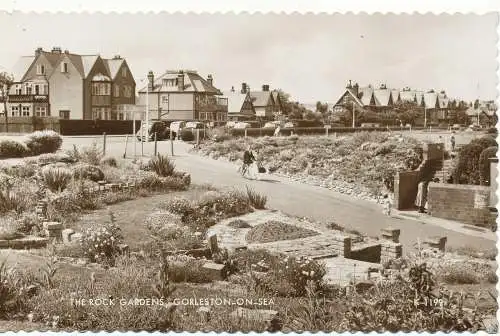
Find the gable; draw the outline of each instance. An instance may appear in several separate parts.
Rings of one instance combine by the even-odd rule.
[[[53,65],[49,61],[44,53],[43,53],[39,55],[38,55],[25,74],[20,81],[25,81],[32,80],[38,77],[45,77],[45,75],[38,75],[37,72],[37,66],[42,64],[45,68],[45,74],[49,74],[51,73],[53,69]]]

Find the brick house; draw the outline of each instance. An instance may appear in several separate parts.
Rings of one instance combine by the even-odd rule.
[[[202,78],[196,71],[190,70],[170,70],[156,78],[151,70],[148,74],[148,85],[139,91],[139,104],[145,107],[148,100],[150,118],[164,119],[169,120],[178,120],[223,121],[227,120],[228,104],[227,98],[222,97],[222,92],[213,86],[213,79],[212,75],[208,75],[207,79]]]
[[[252,101],[252,99],[244,84],[243,83],[241,91],[236,91],[233,86],[229,92],[224,92],[224,97],[228,98],[228,120],[233,121],[250,120],[255,118],[255,110]]]
[[[495,126],[497,119],[496,113],[497,109],[496,105],[494,101],[480,101],[476,104],[472,104],[466,111],[467,116],[469,124],[478,124],[478,125],[491,127]]]
[[[356,82],[353,86],[350,81],[345,90],[335,103],[333,109],[334,113],[339,114],[352,109],[351,106],[379,113],[384,113],[393,111],[396,105],[405,102],[414,103],[416,107],[422,109],[422,120],[424,117],[424,110],[427,115],[428,121],[437,123],[442,122],[447,122],[452,116],[450,112],[449,104],[450,100],[444,91],[438,93],[433,90],[425,92],[408,88],[398,89],[388,88],[384,83],[375,89],[371,84],[366,87],[360,87]]]
[[[13,71],[14,81],[8,96],[8,112],[11,117],[27,117],[34,116],[43,117],[54,116],[63,119],[107,119],[111,120],[124,119],[123,111],[125,107],[135,104],[135,81],[125,60],[119,56],[107,60],[97,55],[78,55],[67,51],[62,52],[60,48],[55,47],[49,52],[38,47],[33,56],[21,56]]]

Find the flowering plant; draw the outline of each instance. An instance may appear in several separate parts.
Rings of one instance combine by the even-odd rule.
[[[111,213],[112,221],[104,226],[94,227],[89,227],[82,232],[82,236],[80,242],[84,252],[84,254],[91,262],[106,263],[110,263],[112,264],[116,256],[119,252],[119,245],[123,240],[120,227],[115,222],[113,213],[112,215]]]

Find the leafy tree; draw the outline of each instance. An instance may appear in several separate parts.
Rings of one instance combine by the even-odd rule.
[[[480,166],[481,160],[481,155],[485,149],[492,147],[499,147],[494,137],[487,135],[478,139],[475,139],[468,144],[462,147],[460,150],[458,158],[458,162],[454,170],[453,177],[454,181],[460,184],[470,184],[477,185],[481,184],[482,170]],[[485,156],[488,156],[492,151],[490,148],[489,151],[483,155],[483,161]]]
[[[4,113],[6,132],[8,132],[8,115],[7,106],[8,94],[12,85],[14,80],[13,76],[5,72],[1,72],[0,75],[0,99],[2,99],[4,108]]]
[[[494,146],[486,148],[482,151],[479,158],[480,180],[480,184],[483,185],[490,185],[491,181],[490,180],[490,158],[496,157],[496,154],[498,150],[498,146]]]

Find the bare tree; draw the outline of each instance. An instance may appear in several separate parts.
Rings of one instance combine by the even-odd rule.
[[[13,76],[5,72],[1,72],[0,75],[0,98],[2,99],[4,107],[5,129],[6,132],[8,132],[8,117],[7,104],[9,92],[14,80]]]

